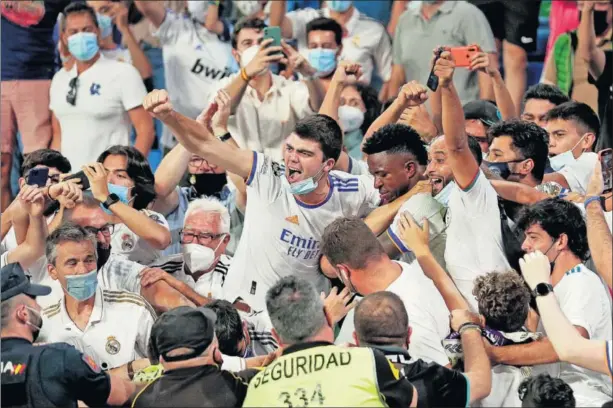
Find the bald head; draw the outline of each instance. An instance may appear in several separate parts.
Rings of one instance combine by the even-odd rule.
[[[357,339],[361,346],[373,345],[376,346],[397,346],[402,347],[406,346],[409,328],[409,324],[408,315],[404,304],[400,297],[391,292],[385,291],[373,293],[365,297],[358,305],[355,310],[354,321],[354,325]]]

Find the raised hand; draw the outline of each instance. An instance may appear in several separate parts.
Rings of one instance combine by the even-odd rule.
[[[108,173],[101,163],[96,162],[82,167],[83,172],[89,180],[91,192],[95,199],[102,203],[105,202],[109,195],[107,176],[108,176]]]
[[[306,77],[309,77],[315,75],[317,71],[313,68],[305,57],[284,41],[282,41],[282,46],[285,57],[280,60],[279,62],[286,65],[289,71],[294,71]]]
[[[599,195],[603,192],[604,188],[604,183],[601,165],[601,161],[598,161],[595,167],[587,187],[586,192],[586,197]]]
[[[222,136],[228,132],[228,120],[231,113],[231,98],[229,94],[224,89],[220,89],[217,94],[214,101],[217,106],[216,110],[212,117],[211,123],[211,127],[214,135],[218,136]]]
[[[50,199],[59,201],[63,206],[70,209],[74,207],[75,203],[82,201],[82,186],[80,186],[78,179],[70,179],[72,180],[63,181],[53,185],[49,186],[48,195]]]
[[[360,79],[362,75],[362,69],[360,64],[354,62],[348,61],[340,61],[337,67],[333,76],[332,81],[343,84],[348,85],[357,83]]]
[[[519,261],[521,271],[525,281],[533,291],[539,283],[550,283],[551,279],[551,266],[549,260],[546,255],[539,251],[534,251],[534,252],[527,254],[521,259]]]
[[[406,108],[401,115],[397,123],[406,125],[414,128],[425,142],[428,142],[438,135],[438,131],[424,105],[423,104],[418,106]]]
[[[148,112],[154,117],[163,121],[164,120],[171,116],[174,111],[173,106],[171,102],[167,90],[154,90],[148,94],[147,94],[143,102],[143,108]]]
[[[282,53],[284,47],[278,46],[268,46],[272,43],[273,39],[270,38],[263,41],[262,42],[258,51],[252,60],[244,67],[246,75],[250,78],[255,77],[265,72],[269,67],[271,63],[279,62],[285,57]]]
[[[440,56],[436,61],[434,65],[434,73],[439,79],[439,85],[443,87],[449,87],[452,83],[455,66],[449,47],[443,47],[443,51]]]
[[[490,64],[490,59],[487,53],[480,51],[472,56],[470,62],[469,70],[474,71],[480,71],[486,73],[491,76],[497,74],[498,70],[492,68]]]
[[[121,2],[112,3],[112,7],[109,15],[112,19],[112,21],[118,28],[122,33],[125,29],[129,29],[128,14],[129,11],[125,4]]]
[[[43,214],[45,206],[44,192],[44,188],[40,188],[36,186],[29,185],[25,185],[20,191],[17,197],[20,201],[21,207],[32,217],[41,217]]]
[[[416,256],[424,255],[429,253],[429,223],[427,219],[424,219],[423,224],[423,228],[419,226],[410,213],[405,211],[401,214],[397,225],[399,233],[399,237]]]
[[[410,107],[415,107],[420,105],[424,103],[428,98],[428,89],[424,86],[420,84],[416,81],[411,81],[402,87],[397,98],[402,102],[403,106]]]

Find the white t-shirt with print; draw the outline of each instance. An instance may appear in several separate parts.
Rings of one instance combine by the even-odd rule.
[[[113,233],[111,237],[111,248],[112,254],[116,255],[125,259],[145,265],[149,265],[161,256],[161,251],[153,248],[143,239],[130,230],[124,223],[119,224],[115,224]],[[142,212],[157,223],[170,230],[167,220],[162,214],[149,210],[143,209]]]
[[[442,340],[449,335],[449,312],[442,297],[431,280],[424,275],[423,271],[417,262],[409,264],[402,262],[395,262],[402,267],[402,274],[385,289],[399,296],[404,303],[409,319],[409,324],[412,330],[409,347],[409,352],[412,358],[436,363],[444,366],[450,363],[443,347]],[[354,308],[347,315],[340,331],[335,341],[336,344],[353,343],[354,321]]]
[[[502,238],[500,212],[498,205],[498,197],[496,191],[480,169],[473,183],[464,190],[456,186],[450,195],[447,213],[447,237],[445,253],[446,268],[457,287],[474,311],[478,310],[477,301],[472,293],[475,278],[491,272],[502,272],[509,271],[510,267],[504,253]]]
[[[611,298],[605,285],[597,274],[581,264],[567,272],[562,279],[554,288],[554,293],[562,311],[572,325],[582,327],[587,331],[590,340],[607,341],[612,339],[612,325]],[[578,407],[583,406],[587,407],[600,406],[605,402],[610,401],[612,396],[612,390],[611,379],[607,375],[564,362],[543,366],[554,377],[558,377],[565,381],[573,390]],[[544,328],[540,322],[538,331],[545,332]]]
[[[363,74],[362,78],[365,83],[370,84],[375,69],[385,83],[390,79],[392,66],[392,50],[391,39],[382,23],[365,15],[354,9],[353,14],[345,25],[347,32],[342,41],[343,48],[340,57],[341,59],[356,62],[362,66]],[[306,8],[293,11],[286,14],[292,25],[293,37],[298,41],[298,51],[308,59],[308,43],[306,27],[309,22],[320,17],[330,18],[329,8],[319,9]]]
[[[89,355],[104,369],[110,369],[118,367],[137,359],[146,358],[151,329],[156,317],[155,310],[139,295],[123,291],[113,291],[100,288],[96,290],[94,305],[88,324],[83,331],[77,327],[67,313],[63,297],[53,304],[42,310],[43,326],[39,337],[40,341],[49,343],[64,342],[72,345],[80,351]]]
[[[286,188],[287,182],[278,164],[263,154],[253,152],[253,168],[246,183],[248,196],[245,221],[242,236],[230,267],[224,288],[227,297],[240,296],[256,311],[265,310],[265,299],[266,291],[284,276],[296,275],[306,279],[313,283],[318,290],[328,292],[329,288],[329,281],[319,270],[321,240],[324,228],[337,218],[345,216],[365,216],[373,209],[377,207],[380,201],[378,192],[366,178],[334,171],[329,174],[330,189],[327,197],[318,205],[309,205],[299,202]]]
[[[50,91],[50,109],[58,120],[61,130],[61,152],[70,162],[73,169],[79,169],[84,165],[95,162],[100,154],[112,145],[129,145],[132,125],[127,112],[141,106],[147,90],[139,73],[131,64],[115,61],[101,56],[90,68],[78,75],[78,81],[75,107],[67,102],[70,81],[77,77],[76,63],[71,70],[60,69],[52,79]]]

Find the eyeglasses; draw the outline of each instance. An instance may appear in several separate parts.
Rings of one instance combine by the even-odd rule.
[[[97,236],[98,233],[102,233],[102,235],[109,237],[113,234],[114,230],[114,224],[107,224],[100,228],[90,227],[92,226],[85,227],[86,230]]]
[[[189,163],[191,166],[198,167],[202,166],[204,162],[205,163],[206,162],[209,168],[213,170],[217,169],[218,167],[219,166],[210,163],[203,158],[197,158],[195,157],[190,159]]]
[[[182,243],[189,244],[194,242],[194,238],[200,245],[206,245],[215,240],[226,234],[219,234],[203,233],[197,234],[192,232],[188,232],[181,230],[180,233],[180,242]]]
[[[78,77],[75,77],[70,80],[69,84],[69,88],[68,92],[66,96],[66,101],[73,106],[77,105],[76,104],[77,94],[78,81]]]

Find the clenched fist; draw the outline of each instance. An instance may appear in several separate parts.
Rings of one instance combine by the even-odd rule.
[[[416,81],[411,81],[403,86],[400,91],[398,97],[403,106],[408,107],[413,107],[418,106],[424,103],[428,98],[428,89],[424,86],[420,84]]]
[[[171,102],[167,90],[154,90],[145,96],[143,103],[144,109],[148,112],[154,117],[162,121],[170,117],[174,111],[173,106]]]

